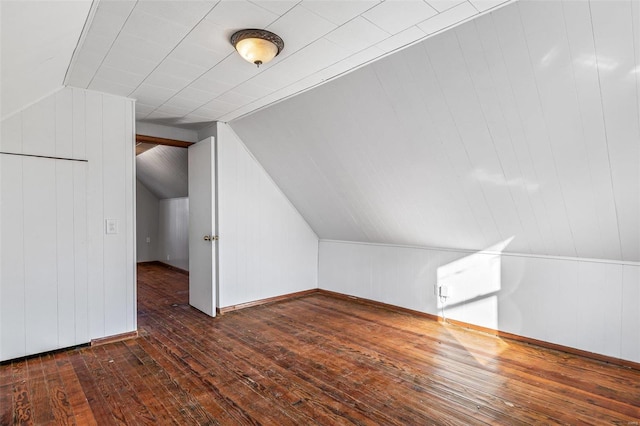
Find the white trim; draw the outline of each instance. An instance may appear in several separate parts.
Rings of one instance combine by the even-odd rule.
[[[440,251],[466,253],[474,254],[477,253],[492,255],[498,255],[515,257],[536,258],[569,261],[585,262],[611,264],[634,266],[640,266],[640,262],[636,261],[625,261],[613,259],[606,259],[586,258],[562,256],[534,254],[511,252],[502,252],[493,250],[452,248],[424,246],[381,243],[365,242],[324,239],[320,239],[319,242],[337,243],[341,244],[364,245],[414,249],[432,251]]]

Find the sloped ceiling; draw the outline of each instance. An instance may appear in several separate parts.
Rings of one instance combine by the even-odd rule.
[[[88,23],[83,42],[79,48],[67,80],[68,85],[136,98],[136,119],[151,122],[197,129],[208,126],[215,120],[226,122],[277,101],[300,92],[446,28],[508,2],[508,0],[338,0],[217,0],[195,1],[167,0],[157,1],[99,0],[93,20]],[[228,40],[235,31],[251,27],[272,30],[284,38],[285,46],[281,54],[271,62],[258,68],[240,58]]]
[[[640,66],[640,1],[530,1],[522,0],[449,30],[324,85],[231,123],[233,128],[321,238],[480,250],[500,242],[509,242],[505,251],[533,254],[640,261]]]
[[[1,101],[0,114],[3,118],[17,111],[62,87],[66,72],[73,53],[78,42],[91,5],[91,0],[61,1],[15,1],[1,0],[0,4],[1,76]]]
[[[188,196],[188,149],[168,146],[157,146],[139,154],[136,158],[136,169],[137,179],[150,191],[159,199],[178,198]]]

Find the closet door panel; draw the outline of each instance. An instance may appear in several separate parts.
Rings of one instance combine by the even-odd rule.
[[[0,207],[2,217],[0,235],[0,360],[6,360],[89,342],[88,324],[86,214],[86,162],[8,155],[0,155]]]
[[[74,199],[73,174],[73,161],[57,161],[55,169],[56,177],[56,224],[57,254],[56,261],[57,271],[58,345],[62,347],[73,346],[76,342],[75,317],[75,304],[74,235]]]
[[[57,256],[57,237],[56,172],[56,160],[26,157],[23,160],[23,192],[24,226],[23,230],[25,261],[25,295],[26,351],[28,355],[58,348],[58,304],[57,283],[58,279]]]
[[[1,219],[0,224],[0,361],[25,356],[25,332],[24,309],[25,298],[24,289],[24,271],[23,238],[22,234],[23,226],[22,204],[23,206],[22,175],[23,160],[21,156],[0,155],[0,215]]]

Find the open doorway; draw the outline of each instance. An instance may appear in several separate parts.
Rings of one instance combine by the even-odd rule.
[[[152,265],[168,267],[187,275],[189,270],[189,205],[188,182],[188,147],[192,143],[180,141],[137,135],[136,140],[136,229],[137,261],[138,265]]]
[[[136,183],[137,187],[136,198],[138,285],[140,290],[141,273],[159,276],[168,268],[181,272],[188,277],[188,287],[181,291],[190,305],[210,316],[216,316],[217,286],[217,223],[216,219],[217,201],[215,138],[208,137],[196,144],[174,140],[136,135]],[[141,302],[141,292],[137,302]]]

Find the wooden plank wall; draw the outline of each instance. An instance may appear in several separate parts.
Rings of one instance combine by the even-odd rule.
[[[79,89],[65,88],[3,120],[0,150],[2,185],[0,194],[2,210],[0,305],[0,360],[88,342],[92,339],[136,330],[135,307],[134,209],[133,100]],[[118,234],[105,235],[105,219],[115,219],[118,224]]]

